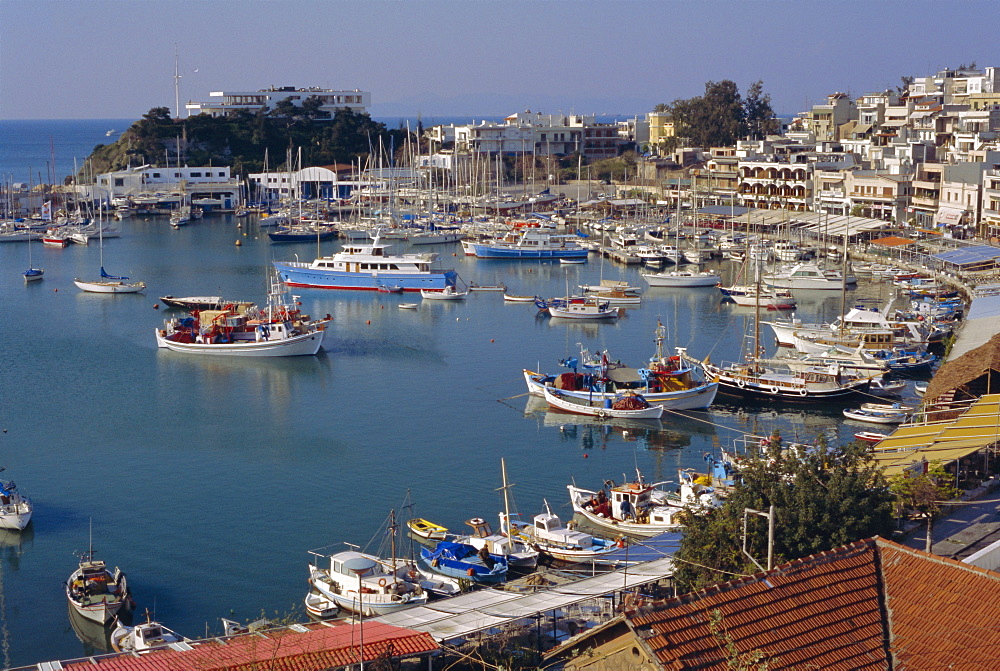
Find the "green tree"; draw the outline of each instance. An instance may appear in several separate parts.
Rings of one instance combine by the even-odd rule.
[[[764,139],[768,134],[777,132],[777,122],[774,118],[774,112],[771,106],[771,96],[763,91],[763,82],[759,80],[751,84],[744,99],[744,116],[746,128],[746,133],[749,139]]]
[[[773,504],[776,510],[774,555],[776,563],[796,559],[875,535],[889,535],[893,528],[892,507],[893,497],[880,470],[870,461],[865,447],[853,444],[838,449],[820,445],[806,449],[784,449],[779,436],[770,440],[764,454],[749,458],[740,467],[740,482],[721,506],[701,515],[690,515],[677,555],[678,567],[674,577],[687,589],[695,589],[732,578],[734,574],[750,574],[759,570],[741,551],[744,508],[765,511]],[[755,558],[767,557],[767,523],[754,516],[747,524],[746,550]]]
[[[926,472],[913,477],[905,475],[894,476],[890,481],[890,489],[894,496],[894,513],[897,517],[910,516],[926,518],[927,523],[925,547],[926,552],[931,552],[933,519],[941,512],[942,503],[957,498],[961,491],[954,486],[955,478],[946,471],[940,462],[931,462]]]

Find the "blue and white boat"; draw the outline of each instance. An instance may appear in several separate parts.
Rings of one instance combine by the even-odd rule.
[[[378,233],[373,241],[365,243],[349,242],[338,252],[330,256],[320,257],[309,263],[295,261],[273,262],[281,278],[287,285],[297,287],[375,291],[384,286],[399,287],[408,292],[426,290],[443,291],[447,286],[455,287],[457,275],[454,270],[433,268],[438,255],[433,253],[392,255],[386,252],[388,245],[380,244]]]
[[[537,228],[513,229],[503,237],[498,239],[482,241],[470,240],[462,240],[465,255],[473,255],[479,258],[517,259],[586,259],[590,251],[576,242],[576,235],[558,235]]]
[[[503,556],[476,550],[472,545],[447,541],[441,541],[434,549],[422,548],[420,561],[421,565],[443,575],[455,578],[465,579],[478,584],[498,584],[507,580],[508,562]],[[481,558],[481,554],[489,559]]]

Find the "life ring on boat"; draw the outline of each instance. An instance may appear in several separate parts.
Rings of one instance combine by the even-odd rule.
[[[378,582],[379,586],[381,587],[385,587],[387,583],[386,579],[384,578],[380,578]]]
[[[470,524],[475,525],[480,525],[485,523],[485,519],[477,517],[470,520]]]
[[[745,388],[745,381],[741,378],[737,378],[736,383],[737,386],[741,389]]]
[[[415,570],[412,570],[408,571],[407,576],[410,580],[417,580],[419,576],[419,573]]]
[[[801,388],[800,388],[798,392],[800,396],[807,396],[807,390],[803,387]]]
[[[771,385],[768,389],[767,388],[768,393],[773,394],[775,395],[779,393],[779,388],[776,386]]]
[[[467,575],[470,576],[470,577],[475,575],[475,569],[470,567],[470,568],[467,569]]]
[[[607,415],[606,411],[602,409],[603,410],[598,410],[596,414],[598,418],[605,418]]]

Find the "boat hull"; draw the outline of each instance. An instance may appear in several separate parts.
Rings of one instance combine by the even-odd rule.
[[[405,595],[401,598],[395,596],[390,600],[373,599],[369,601],[369,597],[384,597],[389,595],[363,595],[359,605],[358,593],[354,591],[347,591],[343,593],[336,593],[328,582],[313,577],[313,587],[324,599],[335,604],[340,608],[353,613],[357,613],[363,608],[362,616],[371,617],[385,615],[426,603],[426,596],[422,595],[417,596]]]
[[[325,331],[310,332],[282,340],[253,342],[255,341],[224,343],[186,343],[176,342],[166,337],[161,329],[155,329],[158,347],[189,354],[214,355],[245,357],[274,357],[312,355],[317,354],[323,343]]]
[[[586,248],[535,249],[499,246],[473,243],[467,243],[467,254],[475,255],[477,258],[490,259],[550,260],[571,259],[587,259],[589,252]]]
[[[713,274],[695,273],[688,274],[682,273],[672,274],[668,273],[664,274],[651,274],[643,273],[642,276],[651,287],[716,287],[721,281],[721,277]]]
[[[586,519],[588,523],[599,528],[611,530],[619,534],[648,537],[671,531],[680,531],[683,527],[678,524],[655,524],[651,523],[643,524],[603,517],[585,509],[583,503],[593,498],[596,492],[579,488],[573,485],[567,485],[574,512]]]
[[[15,530],[23,530],[31,520],[33,509],[29,500],[22,498],[7,505],[0,506],[0,529]]]
[[[604,406],[604,401],[600,400],[596,406],[589,404],[587,400],[571,396],[567,399],[561,397],[562,391],[557,392],[547,386],[544,390],[544,397],[550,406],[571,413],[592,416],[600,418],[658,419],[662,416],[664,408],[656,404],[646,408],[630,410],[620,410]]]
[[[145,283],[140,282],[136,283],[114,282],[86,282],[78,279],[74,279],[74,284],[80,289],[86,292],[92,293],[113,294],[138,293],[142,292],[146,287]]]
[[[423,290],[443,290],[448,286],[454,286],[457,276],[454,271],[448,271],[425,273],[395,273],[382,271],[362,272],[353,272],[300,268],[288,263],[273,262],[283,281],[288,285],[298,287],[349,290],[364,290],[377,291],[380,286],[401,287],[404,292],[417,292]]]

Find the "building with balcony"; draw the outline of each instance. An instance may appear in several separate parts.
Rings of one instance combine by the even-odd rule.
[[[848,122],[858,118],[858,110],[854,102],[847,94],[838,92],[827,97],[827,103],[813,106],[811,110],[802,115],[803,122],[814,135],[817,142],[830,141],[836,141],[840,139],[839,127]]]
[[[989,240],[992,244],[1000,244],[1000,162],[992,165],[991,169],[984,172],[981,200],[981,216],[977,234]]]
[[[852,214],[885,221],[899,222],[904,221],[912,189],[912,178],[906,174],[893,174],[867,170],[855,170],[846,175],[845,183],[850,201]]]
[[[249,91],[222,91],[210,92],[209,97],[218,99],[207,102],[189,102],[184,106],[189,116],[203,113],[216,117],[229,115],[237,111],[245,111],[253,113],[271,110],[277,102],[288,99],[293,104],[300,107],[308,98],[317,98],[321,103],[320,110],[333,116],[337,109],[346,108],[358,113],[366,113],[371,104],[371,93],[359,90],[336,90],[314,87],[301,89],[293,86],[287,86]]]
[[[675,124],[669,112],[651,112],[647,114],[647,119],[649,126],[649,143],[654,150],[661,155],[667,150],[669,144],[669,140],[675,136]]]
[[[738,164],[739,179],[738,190],[740,205],[750,208],[761,209],[785,209],[795,211],[807,211],[812,203],[813,167],[803,156],[783,157],[775,157],[741,160]]]
[[[466,126],[455,126],[454,133],[456,150],[488,155],[507,155],[530,154],[543,156],[566,155],[579,152],[587,159],[597,159],[617,156],[621,147],[628,140],[620,136],[617,124],[598,123],[593,115],[546,115],[528,110],[508,116],[501,122],[484,121]]]

